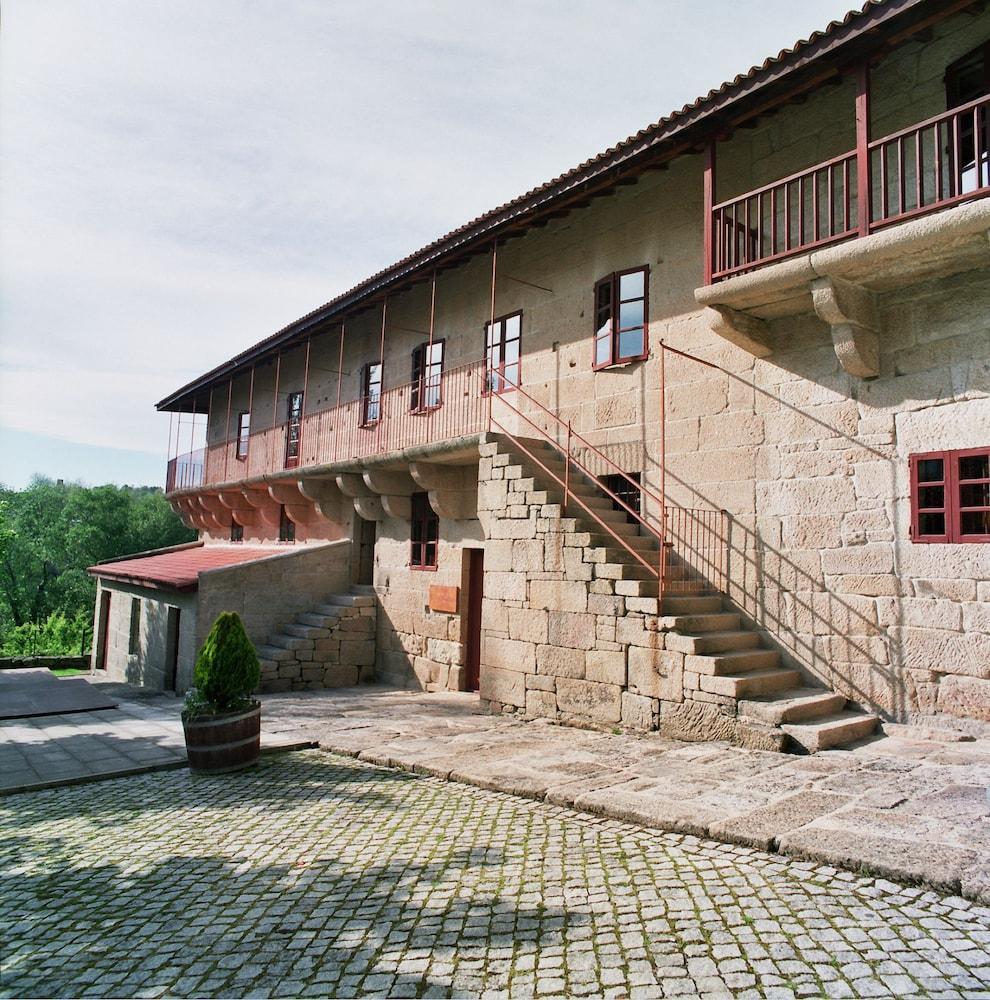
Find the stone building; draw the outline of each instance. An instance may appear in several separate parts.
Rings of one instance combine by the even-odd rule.
[[[990,720],[990,207],[990,16],[984,4],[894,0],[869,4],[607,151],[412,254],[166,397],[158,408],[205,432],[203,447],[170,458],[167,496],[208,550],[258,547],[279,553],[226,572],[264,658],[264,685],[275,690],[349,682],[355,674],[424,689],[476,690],[490,710],[782,748],[838,746],[871,732],[878,718],[979,729]],[[371,668],[366,646],[343,648],[328,598],[365,600],[376,629]],[[97,567],[105,593],[130,595]],[[323,674],[303,664],[329,649]],[[307,562],[314,547],[326,575],[312,575]]]

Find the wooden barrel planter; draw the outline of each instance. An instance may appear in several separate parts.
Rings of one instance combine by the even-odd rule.
[[[255,703],[252,708],[242,712],[220,716],[206,716],[191,720],[182,720],[190,769],[198,773],[218,773],[238,770],[250,766],[256,762],[260,754],[260,703]]]

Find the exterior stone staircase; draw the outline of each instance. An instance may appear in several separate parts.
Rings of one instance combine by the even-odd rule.
[[[376,601],[372,588],[355,586],[350,594],[329,595],[325,602],[300,615],[291,623],[284,625],[279,632],[269,636],[268,643],[256,646],[261,666],[260,692],[321,689],[352,686],[373,676],[376,648]]]
[[[745,626],[741,616],[672,550],[668,555],[668,581],[661,607],[657,578],[597,523],[574,499],[564,511],[563,490],[547,472],[564,479],[564,457],[548,442],[527,439],[520,441],[545,468],[506,438],[498,436],[498,453],[509,458],[504,472],[517,496],[524,491],[530,504],[540,504],[543,518],[560,518],[584,549],[584,562],[593,562],[596,581],[610,582],[608,592],[622,598],[626,615],[644,616],[646,629],[656,630],[656,653],[668,683],[680,675],[686,710],[668,726],[664,720],[662,687],[635,665],[647,661],[629,654],[626,681],[629,692],[660,697],[659,729],[673,737],[693,739],[731,739],[767,749],[809,753],[840,747],[871,735],[879,717],[849,706],[843,696],[807,685],[799,671],[783,665],[780,652],[770,646],[763,633]],[[628,520],[625,511],[617,510],[595,481],[571,469],[569,488],[626,544],[654,566],[659,560],[658,538]],[[690,721],[692,707],[698,707],[693,726]]]

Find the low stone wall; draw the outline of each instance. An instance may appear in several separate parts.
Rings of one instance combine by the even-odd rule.
[[[32,656],[0,657],[0,669],[57,668],[88,670],[90,666],[90,653],[79,656]]]

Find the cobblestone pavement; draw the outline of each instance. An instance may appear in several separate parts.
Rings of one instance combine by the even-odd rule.
[[[253,771],[209,778],[171,771],[7,797],[0,804],[0,992],[5,996],[554,996],[990,997],[990,909],[967,901],[688,836],[653,831],[547,804],[310,751],[269,756]]]

